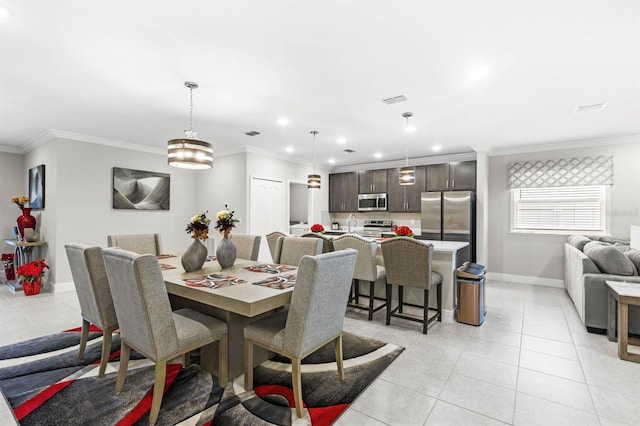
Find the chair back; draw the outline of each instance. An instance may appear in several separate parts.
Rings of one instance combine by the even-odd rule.
[[[80,305],[82,317],[102,329],[117,327],[118,323],[102,255],[102,248],[68,242],[65,247],[73,279]]]
[[[334,251],[334,244],[332,239],[325,236],[321,234],[313,233],[306,233],[302,235],[302,237],[317,238],[323,240],[322,253],[326,253]]]
[[[261,238],[262,237],[258,235],[246,234],[241,234],[239,233],[235,234],[231,233],[230,236],[237,250],[237,257],[241,259],[247,259],[255,261],[258,259]]]
[[[116,247],[139,254],[152,254],[156,256],[162,254],[163,254],[160,234],[134,234],[112,235],[108,235],[107,239],[108,247]]]
[[[305,256],[301,259],[287,317],[284,335],[284,348],[287,353],[299,356],[313,350],[323,343],[341,333],[354,269],[356,263],[357,251],[350,249],[312,256]]]
[[[302,257],[306,255],[314,256],[317,255],[322,254],[322,240],[318,239],[304,238],[294,236],[288,237],[280,237],[277,242],[276,247],[276,254],[274,260],[275,263],[298,266]]]
[[[276,262],[275,257],[276,259],[276,248],[278,239],[281,237],[290,236],[287,234],[279,231],[275,231],[266,235],[266,238],[271,256],[273,261]]]
[[[378,267],[376,263],[377,243],[366,239],[356,234],[345,234],[333,240],[334,250],[343,250],[349,248],[357,250],[358,254],[353,278],[366,281],[376,281],[378,276]]]
[[[395,237],[384,241],[381,244],[386,272],[387,283],[391,284],[428,289],[431,285],[432,270],[433,244],[407,237]]]
[[[117,248],[110,248],[103,251],[105,265],[120,329],[121,339],[137,351],[154,362],[178,351],[178,339],[175,325],[168,296],[158,261],[155,256],[148,254],[141,255]]]

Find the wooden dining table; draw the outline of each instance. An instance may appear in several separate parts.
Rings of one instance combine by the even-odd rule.
[[[256,320],[272,313],[288,304],[294,287],[276,288],[254,284],[263,281],[287,281],[273,278],[277,276],[288,276],[297,272],[297,267],[288,265],[270,265],[285,270],[279,271],[275,269],[265,272],[253,272],[246,268],[266,264],[262,262],[243,259],[237,259],[234,265],[230,268],[222,270],[217,261],[206,261],[201,270],[186,273],[183,268],[179,256],[167,257],[160,256],[159,260],[170,301],[173,309],[190,308],[222,320],[229,325],[229,378],[235,378],[243,373],[243,362],[244,344],[243,331],[245,326]],[[219,277],[215,278],[224,282],[219,288],[214,281],[200,281],[201,278],[214,274],[230,277],[230,284]],[[266,350],[254,354],[255,366],[268,359],[270,355]],[[213,367],[216,360],[201,360]],[[214,284],[213,288],[207,287]]]

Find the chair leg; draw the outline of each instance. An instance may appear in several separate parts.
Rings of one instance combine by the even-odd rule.
[[[399,313],[403,313],[403,286],[401,285],[398,286],[399,302]]]
[[[82,321],[82,325],[81,338],[80,342],[78,358],[81,359],[84,357],[84,354],[86,346],[88,339],[89,327],[90,325],[88,321],[83,318]]]
[[[131,349],[126,343],[122,342],[121,343],[120,364],[117,381],[116,382],[116,393],[120,393],[123,387],[126,378]]]
[[[112,339],[112,335],[113,329],[111,328],[105,328],[103,331],[103,338],[102,345],[101,360],[98,375],[98,377],[103,377],[106,370],[106,366],[107,366],[111,350]]]
[[[152,403],[151,408],[149,414],[149,424],[154,426],[157,421],[162,400],[164,392],[165,383],[166,375],[166,361],[157,361],[155,367],[155,377],[153,395]]]
[[[386,286],[386,304],[387,302],[386,311],[386,325],[390,325],[391,309],[392,289],[392,285],[387,283]]]
[[[338,371],[339,379],[344,381],[345,376],[344,374],[343,357],[342,332],[335,340],[335,354]]]
[[[301,359],[297,357],[292,359],[292,381],[294,396],[294,400],[296,412],[298,419],[303,417],[302,390],[301,379]]]
[[[438,284],[436,289],[437,291],[437,308],[438,322],[442,322],[442,285]]]
[[[374,298],[375,282],[371,280],[370,284],[369,293],[369,306],[368,321],[372,321],[373,312],[374,306]]]
[[[244,343],[244,382],[245,390],[249,391],[253,389],[253,343],[245,338]]]
[[[429,290],[425,288],[424,293],[424,299],[423,320],[423,329],[422,333],[427,335],[429,308]]]
[[[355,304],[359,304],[360,292],[360,286],[359,288],[360,281],[356,279],[355,281],[354,279],[354,292]]]
[[[226,388],[228,381],[228,334],[226,333],[218,340],[219,352],[218,356],[219,360],[219,365],[218,369],[220,385],[222,388]]]

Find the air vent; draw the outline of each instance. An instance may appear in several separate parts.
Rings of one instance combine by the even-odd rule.
[[[344,152],[350,153],[354,153],[355,151],[352,149],[345,149]]]
[[[245,134],[249,136],[254,136],[262,134],[260,133],[262,132],[255,131],[251,131],[246,133]]]
[[[597,111],[602,109],[608,104],[604,103],[598,103],[594,104],[582,105],[577,107],[575,112],[580,112]]]
[[[399,95],[391,98],[383,99],[383,102],[386,104],[393,104],[405,101],[408,99],[403,95]]]

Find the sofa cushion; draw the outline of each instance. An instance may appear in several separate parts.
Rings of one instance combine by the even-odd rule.
[[[614,244],[627,245],[629,245],[630,241],[629,239],[619,238],[620,237],[607,236],[603,236],[598,240],[601,241],[606,242]]]
[[[639,273],[640,271],[640,250],[631,248],[623,252],[631,261],[634,265]]]
[[[630,259],[622,252],[612,245],[601,242],[590,242],[584,246],[584,252],[598,267],[603,273],[615,275],[630,276],[636,274],[636,268]]]
[[[587,243],[591,242],[592,240],[587,237],[583,235],[572,235],[568,237],[568,243],[577,248],[582,251],[583,251],[584,247]]]

